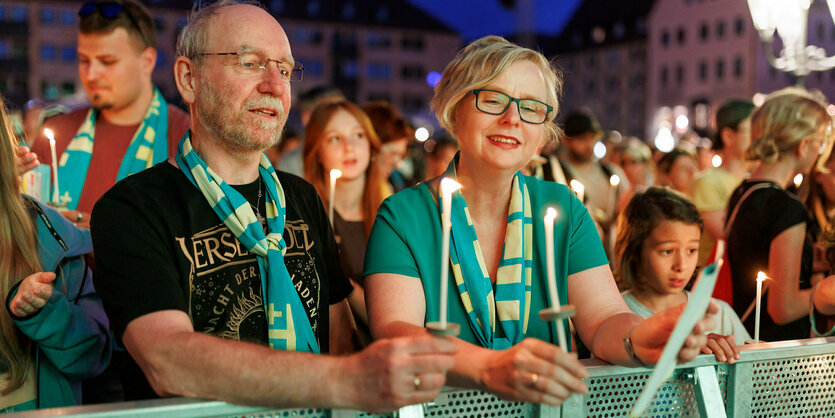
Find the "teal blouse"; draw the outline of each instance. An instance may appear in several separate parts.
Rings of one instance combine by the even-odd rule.
[[[364,276],[380,273],[392,273],[421,279],[426,300],[426,322],[437,321],[439,317],[439,295],[440,253],[442,238],[440,214],[432,189],[425,182],[402,191],[385,200],[379,210],[368,243],[365,260]],[[532,238],[534,242],[532,277],[531,307],[526,336],[536,338],[553,343],[557,343],[556,330],[553,323],[545,323],[539,319],[538,312],[549,306],[543,218],[549,205],[557,210],[554,234],[555,261],[558,291],[563,305],[567,304],[567,276],[608,263],[597,229],[586,209],[572,191],[564,185],[525,177],[531,201],[533,224]],[[459,338],[477,345],[478,340],[469,325],[467,315],[460,298],[450,269],[449,279],[448,320],[461,326]],[[570,335],[566,324],[566,335]]]

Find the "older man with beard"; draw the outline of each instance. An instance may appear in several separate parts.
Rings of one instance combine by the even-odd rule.
[[[191,113],[192,129],[182,138],[175,158],[120,182],[99,201],[93,212],[92,229],[97,257],[96,284],[117,335],[134,359],[122,376],[126,394],[131,399],[176,395],[223,400],[237,404],[345,408],[380,411],[434,399],[445,380],[445,371],[453,366],[454,343],[426,336],[379,341],[357,354],[339,357],[316,354],[334,352],[348,326],[339,311],[346,309],[345,298],[352,290],[340,267],[337,249],[325,212],[314,188],[296,176],[275,171],[262,151],[276,144],[290,108],[291,81],[300,78],[302,66],[294,61],[286,34],[273,17],[258,7],[223,0],[195,12],[179,38],[175,75],[178,88]]]

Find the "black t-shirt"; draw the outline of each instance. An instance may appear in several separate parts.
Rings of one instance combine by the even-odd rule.
[[[742,202],[727,237],[728,249],[728,259],[732,274],[734,311],[741,317],[756,298],[756,276],[759,271],[767,272],[771,243],[780,234],[791,227],[803,223],[809,224],[809,218],[803,204],[793,195],[783,190],[775,183],[764,181],[744,181],[734,192],[729,201],[728,217],[741,197],[748,189],[757,184],[765,184],[769,186],[754,191]],[[810,338],[810,323],[808,317],[804,317],[784,325],[776,325],[768,313],[768,299],[766,295],[762,299],[761,313],[760,338],[765,341],[774,341]],[[779,254],[774,256],[785,257],[801,257],[800,289],[809,289],[812,263],[812,244],[808,239],[804,242],[802,254]],[[750,334],[754,335],[755,316],[752,312],[744,323]]]
[[[256,256],[248,251],[219,219],[199,190],[172,164],[164,162],[118,183],[95,204],[91,222],[96,258],[95,287],[102,298],[115,335],[120,339],[128,323],[145,314],[165,310],[179,310],[188,314],[196,331],[228,339],[268,345],[266,318],[263,306],[260,272]],[[328,219],[317,193],[310,184],[291,174],[277,172],[284,191],[287,211],[283,236],[287,246],[284,260],[301,301],[307,312],[322,353],[328,352],[328,306],[344,299],[353,290],[341,268],[337,248]],[[154,396],[138,368],[133,364],[126,366],[123,382],[128,399],[139,399]],[[257,197],[262,186],[260,179],[250,184],[235,187],[253,205],[258,205],[260,213],[265,214],[265,199]]]
[[[367,242],[365,234],[364,225],[363,221],[346,221],[340,216],[338,212],[334,211],[334,224],[335,236],[338,246],[343,269],[348,277],[358,283],[362,283],[363,266]]]

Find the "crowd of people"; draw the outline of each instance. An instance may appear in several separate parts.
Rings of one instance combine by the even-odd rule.
[[[574,393],[587,393],[580,356],[590,355],[624,367],[656,364],[690,296],[688,289],[701,268],[722,256],[725,262],[715,296],[678,353],[678,362],[688,362],[703,352],[729,364],[740,358],[739,347],[755,334],[749,308],[756,296],[756,272],[767,272],[761,340],[773,341],[831,334],[835,306],[835,264],[833,121],[824,98],[797,87],[774,92],[760,105],[734,99],[717,108],[712,152],[722,156],[722,165],[707,168],[686,145],[662,154],[637,138],[623,138],[601,159],[593,151],[606,132],[591,113],[576,110],[558,123],[562,79],[554,64],[540,53],[492,35],[475,40],[457,52],[437,83],[431,105],[443,130],[425,156],[425,168],[405,173],[398,169],[415,149],[411,123],[387,102],[351,103],[336,88],[320,88],[299,96],[303,133],[285,130],[294,84],[304,73],[279,22],[255,3],[221,0],[193,10],[178,39],[174,76],[185,111],[166,101],[150,81],[156,58],[153,19],[136,0],[91,1],[79,9],[78,68],[90,106],[53,116],[23,136],[16,135],[0,101],[0,285],[7,308],[0,322],[0,410],[11,412],[98,402],[183,396],[279,407],[348,408],[376,412],[433,400],[444,385],[478,389],[509,400],[559,405]],[[23,193],[20,177],[43,164],[58,169],[48,177],[61,179],[48,205]],[[547,259],[555,259],[559,304],[575,306],[571,326],[538,320],[536,313],[551,306]],[[424,325],[447,319],[461,326],[458,336],[434,337]],[[548,207],[559,213],[551,244],[541,220]],[[438,273],[448,265],[450,296],[443,307]],[[449,217],[449,259],[440,259],[445,215]],[[441,193],[441,177],[456,180],[462,188],[452,194]],[[57,133],[53,150],[42,132],[43,126]],[[556,345],[561,333],[570,335],[567,348]],[[720,240],[727,241],[727,252],[715,251]]]

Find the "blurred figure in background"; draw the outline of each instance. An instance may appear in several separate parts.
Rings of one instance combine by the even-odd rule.
[[[94,204],[115,182],[162,161],[175,154],[177,144],[189,127],[188,115],[175,106],[167,103],[160,92],[152,83],[152,73],[157,61],[156,38],[153,20],[144,6],[134,0],[117,0],[110,2],[86,2],[79,11],[78,56],[78,71],[80,80],[89,99],[90,106],[46,120],[45,126],[53,131],[55,136],[61,202],[67,205],[64,216],[82,226],[89,227],[89,216]],[[42,164],[51,164],[49,140],[42,134],[32,147]]]
[[[808,174],[821,152],[831,147],[832,119],[826,110],[826,105],[801,88],[786,88],[771,94],[751,117],[751,144],[747,152],[748,159],[759,161],[760,165],[751,174],[733,193],[729,201],[727,226],[727,261],[732,273],[733,289],[733,306],[750,333],[754,333],[754,317],[745,315],[756,299],[756,278],[759,271],[765,272],[770,279],[764,283],[762,306],[761,338],[766,341],[809,338],[810,326],[807,316],[810,311],[810,294],[813,259],[812,243],[807,234],[810,221],[807,211],[795,195],[784,191],[796,173]]]
[[[425,179],[430,179],[441,175],[446,169],[449,163],[458,151],[458,143],[456,139],[447,134],[444,134],[434,140],[435,144],[432,149],[428,153],[426,157],[427,169]]]
[[[332,101],[344,100],[344,96],[341,90],[333,86],[318,86],[299,94],[298,101],[299,113],[302,125],[299,129],[305,129],[313,111],[319,104]],[[280,157],[277,161],[273,161],[274,166],[283,171],[302,177],[305,176],[302,152],[303,152],[303,135],[300,135],[298,141],[292,140],[293,137],[285,136],[278,145],[280,149]],[[287,139],[286,144],[284,140]]]
[[[383,178],[387,180],[392,192],[396,192],[409,186],[413,183],[396,169],[406,157],[409,145],[414,133],[409,123],[390,103],[383,101],[377,101],[366,104],[363,109],[368,116],[381,143],[381,153],[377,162],[380,166]]]
[[[381,166],[371,161],[380,155],[380,142],[368,117],[361,109],[352,103],[343,100],[323,103],[314,110],[309,120],[304,141],[304,153],[305,179],[314,185],[326,206],[333,202],[333,228],[344,272],[355,287],[348,300],[356,320],[362,343],[371,343],[364,298],[362,275],[367,239],[380,205],[388,194]],[[337,179],[333,197],[329,190],[330,172],[334,169],[341,170],[342,175]]]
[[[618,148],[621,162],[621,166],[629,182],[630,186],[621,196],[618,204],[621,211],[625,208],[632,196],[636,193],[641,191],[654,184],[654,163],[652,159],[652,152],[648,145],[638,138],[632,137],[626,137]]]
[[[752,101],[732,99],[724,103],[716,112],[716,133],[712,148],[721,155],[722,162],[720,166],[706,170],[697,177],[693,186],[692,199],[704,220],[705,231],[702,235],[700,246],[699,265],[705,265],[714,248],[717,239],[723,239],[725,235],[724,230],[727,203],[733,191],[748,173],[748,164],[745,159],[745,153],[751,142],[750,129],[750,116],[755,107]]]
[[[690,152],[677,148],[663,155],[657,164],[657,184],[661,186],[670,187],[686,196],[691,197],[692,189],[698,170],[698,164],[695,157]]]

